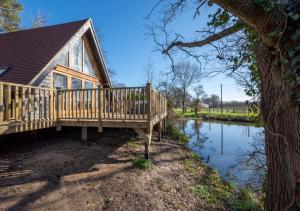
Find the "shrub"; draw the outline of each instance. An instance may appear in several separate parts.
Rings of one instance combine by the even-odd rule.
[[[176,127],[174,123],[170,122],[169,122],[167,126],[167,134],[172,138],[176,140],[178,140],[183,143],[185,144],[186,143],[189,141],[189,137],[183,133]]]
[[[245,188],[240,188],[238,192],[237,197],[232,203],[231,207],[235,210],[242,211],[259,211],[264,209],[258,203],[254,196],[254,195],[249,189]]]
[[[138,168],[144,170],[145,170],[149,169],[152,165],[151,161],[146,159],[139,159],[141,160],[137,160],[133,161],[133,165]]]

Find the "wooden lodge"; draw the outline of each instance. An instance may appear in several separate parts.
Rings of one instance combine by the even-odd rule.
[[[100,47],[93,26],[92,21],[90,19],[80,21],[3,34],[0,34],[0,135],[43,129],[44,128],[55,127],[59,130],[66,126],[81,127],[83,140],[87,140],[87,127],[97,127],[100,133],[105,127],[132,128],[145,140],[145,155],[147,159],[153,128],[157,123],[160,135],[167,114],[166,105],[166,98],[153,89],[150,83],[143,87],[130,87],[116,88],[112,87]]]

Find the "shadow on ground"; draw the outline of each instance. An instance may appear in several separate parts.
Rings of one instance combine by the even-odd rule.
[[[0,141],[0,210],[198,210],[204,206],[202,201],[193,194],[191,190],[196,183],[196,179],[187,172],[182,164],[187,155],[187,150],[173,140],[163,139],[161,143],[152,139],[151,150],[151,160],[153,164],[151,169],[144,171],[135,168],[132,164],[133,160],[143,158],[144,152],[144,145],[142,140],[138,138],[132,130],[122,129],[107,129],[99,135],[96,129],[88,131],[89,138],[87,146],[80,141],[80,128],[63,128],[60,132],[50,129],[40,131],[36,133],[24,133],[17,136],[4,136]]]

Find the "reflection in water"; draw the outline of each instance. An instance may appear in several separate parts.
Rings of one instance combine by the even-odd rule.
[[[241,125],[225,123],[212,122],[208,122],[196,120],[179,120],[178,125],[179,129],[188,136],[190,140],[187,145],[192,150],[201,156],[206,163],[214,168],[226,179],[235,181],[240,184],[247,184],[253,177],[253,175],[261,175],[257,178],[261,180],[263,174],[259,174],[255,171],[263,167],[265,163],[264,158],[255,158],[254,154],[257,155],[260,153],[253,153],[259,150],[263,155],[263,130],[264,129],[248,125]],[[256,166],[250,164],[255,164]]]

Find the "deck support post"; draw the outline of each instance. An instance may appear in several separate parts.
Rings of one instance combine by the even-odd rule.
[[[145,149],[144,156],[146,160],[149,160],[149,149],[150,145],[147,145],[149,144],[145,142],[144,147],[145,145]]]
[[[158,124],[158,140],[160,143],[162,136],[162,120],[160,120]]]
[[[81,134],[81,139],[84,143],[86,146],[87,140],[87,127],[82,127]]]
[[[166,137],[167,133],[167,121],[165,117],[163,120],[163,137]]]
[[[144,143],[145,149],[145,154],[144,152],[145,158],[146,159],[148,160],[149,158],[150,152],[149,154],[151,141],[152,135],[152,128],[144,130],[140,128],[134,128],[134,129],[138,135],[142,137],[142,139],[146,142]]]
[[[62,130],[61,126],[56,126],[56,131],[61,131]]]

